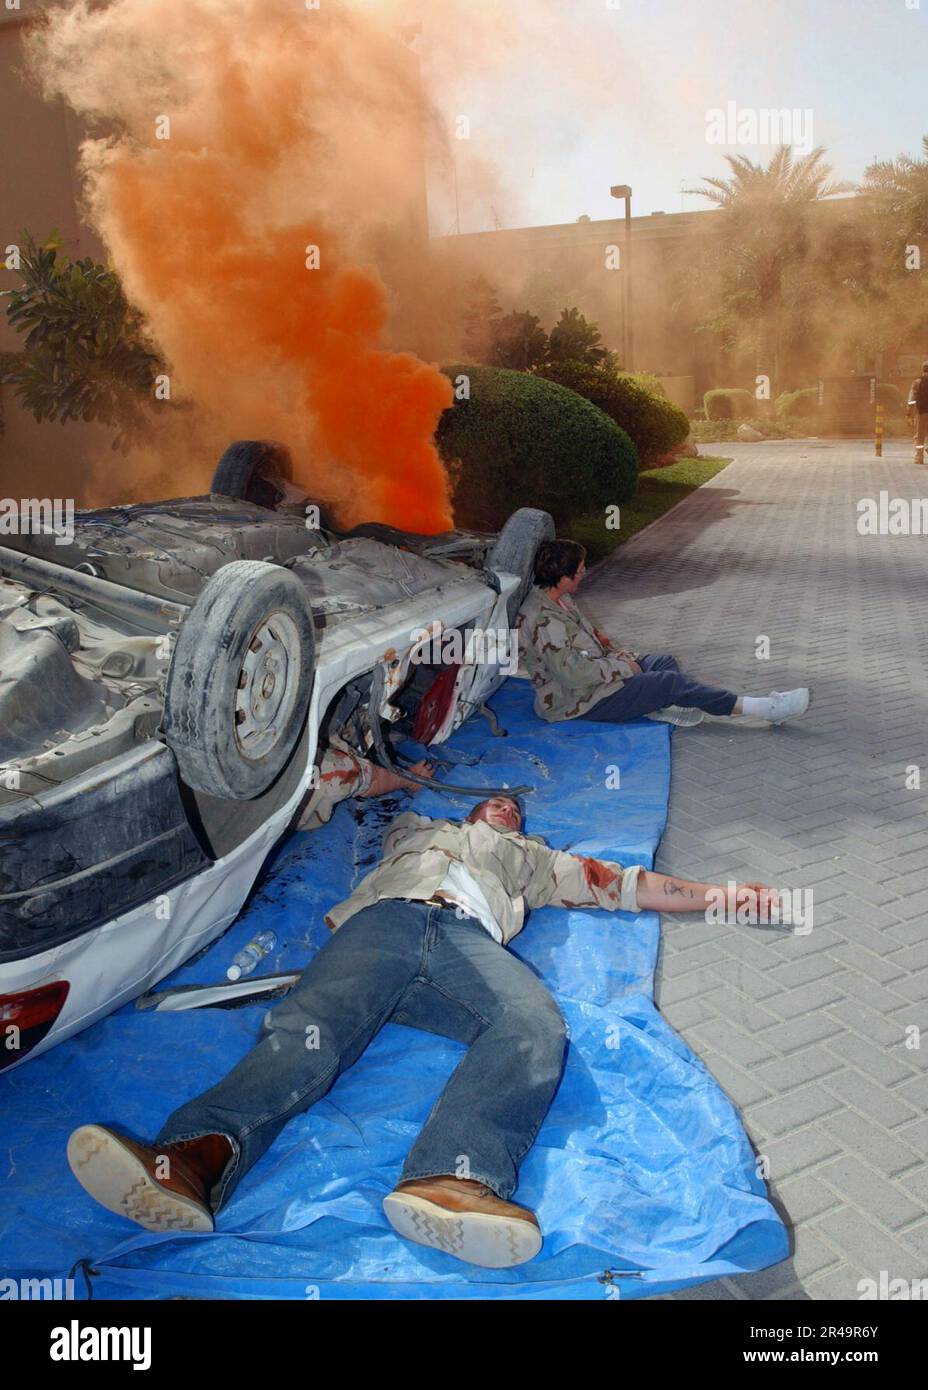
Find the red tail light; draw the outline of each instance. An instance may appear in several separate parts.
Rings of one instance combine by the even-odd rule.
[[[62,1010],[70,988],[69,982],[57,981],[14,994],[0,995],[0,1070],[20,1060],[44,1039]]]
[[[454,704],[456,684],[460,668],[460,663],[450,663],[440,671],[422,698],[415,719],[413,729],[413,737],[415,741],[426,746],[430,744],[445,722]]]

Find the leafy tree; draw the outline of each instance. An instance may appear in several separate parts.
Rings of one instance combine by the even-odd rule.
[[[463,345],[469,360],[488,363],[492,356],[494,343],[502,312],[495,290],[485,277],[477,277],[465,287],[465,300],[462,317],[464,328]]]
[[[463,344],[470,361],[515,370],[530,370],[546,361],[573,361],[617,369],[617,358],[603,346],[598,326],[588,321],[577,308],[564,308],[550,336],[545,332],[538,315],[525,311],[515,311],[503,315],[495,288],[485,277],[478,277],[467,283],[462,316],[464,328]]]
[[[555,321],[564,303],[579,303],[584,297],[584,291],[589,289],[581,283],[575,285],[569,282],[575,277],[572,265],[553,261],[543,260],[533,266],[523,282],[521,293],[524,302],[529,303],[544,323]]]
[[[870,199],[875,215],[882,221],[887,232],[900,251],[906,246],[928,236],[928,134],[922,138],[922,158],[912,158],[904,153],[894,160],[873,162],[865,171],[864,180],[858,191]]]
[[[914,247],[920,266],[928,267],[928,138],[927,134],[922,141],[922,159],[903,154],[890,161],[876,161],[867,168],[859,191],[869,211],[873,230],[874,254],[878,269],[879,294],[873,296],[868,322],[875,350],[915,339],[923,340],[928,330],[928,283],[920,269],[916,270],[911,259]]]
[[[496,325],[491,352],[491,365],[518,370],[527,370],[544,360],[547,352],[548,338],[537,316],[525,311],[511,313],[502,317]]]
[[[552,362],[576,362],[598,365],[608,357],[608,350],[603,346],[599,329],[582,315],[577,307],[564,308],[557,323],[550,332],[548,347],[548,360]]]
[[[725,216],[710,266],[718,288],[718,298],[705,323],[721,336],[727,347],[742,346],[753,352],[757,369],[779,379],[782,358],[789,348],[802,343],[812,306],[809,296],[824,290],[812,268],[815,257],[815,239],[811,225],[812,209],[822,200],[851,190],[851,185],[833,181],[821,147],[795,160],[790,146],[782,146],[765,166],[741,155],[725,156],[731,172],[731,178],[706,178],[700,188],[688,190],[714,203]]]
[[[97,422],[117,430],[112,446],[125,452],[150,422],[150,412],[164,405],[155,398],[156,376],[165,369],[146,333],[141,315],[129,305],[115,272],[87,258],[73,261],[62,255],[54,235],[40,247],[31,236],[24,236],[20,270],[22,287],[4,291],[8,323],[26,337],[21,350],[0,355],[0,382],[7,383],[36,420]]]
[[[766,167],[740,155],[724,156],[732,172],[731,179],[703,178],[704,187],[685,191],[705,197],[722,209],[740,210],[750,203],[759,208],[775,207],[785,204],[806,204],[841,193],[852,191],[853,184],[830,182],[831,166],[823,163],[825,147],[818,147],[794,162],[791,146],[780,146]]]

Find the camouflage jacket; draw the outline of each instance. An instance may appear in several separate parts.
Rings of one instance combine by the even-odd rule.
[[[911,386],[907,403],[908,409],[913,410],[917,413],[926,413],[925,405],[919,407],[919,397],[928,394],[924,388],[925,376],[920,376],[914,380]]]
[[[429,819],[415,813],[405,813],[397,818],[385,836],[383,861],[364,878],[349,898],[328,911],[325,922],[334,930],[359,911],[385,899],[427,900],[437,892],[448,871],[449,861],[458,861],[477,881],[501,929],[504,945],[522,929],[527,908],[551,905],[571,908],[637,911],[637,883],[640,865],[625,869],[618,863],[581,857],[549,848],[540,838],[498,830],[488,824]]]
[[[534,709],[540,717],[549,721],[571,719],[583,714],[607,695],[618,689],[634,673],[626,660],[606,645],[593,626],[568,595],[563,598],[563,607],[553,601],[543,589],[533,585],[523,602],[516,624],[519,635],[520,664],[531,679],[535,692]]]
[[[367,791],[370,786],[373,769],[372,764],[356,753],[343,741],[333,737],[326,747],[317,770],[318,784],[311,790],[308,800],[303,804],[296,828],[314,831],[330,820],[337,804],[343,800]]]

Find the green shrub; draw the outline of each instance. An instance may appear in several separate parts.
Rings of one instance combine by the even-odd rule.
[[[592,509],[627,502],[636,492],[638,464],[636,449],[627,434],[591,402],[561,386],[531,374],[487,366],[455,364],[442,369],[457,388],[459,377],[469,380],[469,398],[459,400],[441,415],[435,441],[453,479],[455,513],[458,524],[481,529],[498,529],[516,507],[528,506],[550,511],[557,525]]]
[[[704,395],[704,406],[707,420],[723,420],[728,419],[747,420],[754,415],[757,403],[752,392],[738,388],[721,388],[708,391]]]
[[[783,393],[777,397],[775,404],[775,411],[777,419],[787,421],[802,418],[813,418],[817,414],[819,398],[818,387],[811,387]]]
[[[725,420],[693,421],[691,428],[691,440],[698,445],[721,442],[737,441],[739,423],[745,423],[756,429],[767,439],[784,439],[803,436],[808,433],[811,422],[799,420],[793,421],[774,421],[770,419],[754,417],[745,421]]]
[[[537,368],[535,374],[557,383],[583,396],[608,415],[631,439],[637,449],[640,465],[643,469],[651,459],[667,454],[686,439],[689,432],[689,423],[685,413],[664,398],[656,396],[641,387],[633,376],[614,374],[576,362],[558,362]]]
[[[626,379],[652,395],[662,399],[666,399],[666,393],[659,377],[650,372],[638,372],[636,373],[619,373]]]

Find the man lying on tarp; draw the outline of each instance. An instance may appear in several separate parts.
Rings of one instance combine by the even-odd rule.
[[[213,1216],[287,1123],[322,1098],[388,1020],[451,1038],[468,1046],[406,1159],[399,1183],[384,1202],[385,1215],[400,1235],[477,1265],[506,1268],[532,1259],[543,1242],[535,1214],[511,1202],[520,1164],[535,1139],[560,1080],[566,1031],[557,1004],[535,974],[505,947],[523,926],[526,908],[550,905],[581,909],[702,911],[727,890],[548,848],[540,838],[523,835],[521,806],[514,798],[494,794],[460,822],[403,813],[387,831],[382,862],[325,918],[334,934],[310,961],[293,992],[265,1014],[258,1043],[218,1084],[172,1113],[153,1142],[140,1143],[94,1123],[75,1130],[68,1143],[68,1161],[79,1182],[101,1204],[151,1230],[212,1230]],[[754,921],[767,921],[778,897],[763,885],[749,884],[728,892],[751,907]]]
[[[698,681],[681,671],[672,654],[640,654],[618,648],[584,614],[573,597],[585,574],[585,548],[577,542],[561,539],[542,542],[536,554],[533,585],[524,600],[517,621],[520,662],[535,687],[534,712],[547,721],[575,719],[620,723],[644,716],[685,727],[700,723],[706,713],[721,718],[745,716],[777,724],[806,713],[811,698],[807,687],[761,696],[742,695]]]

